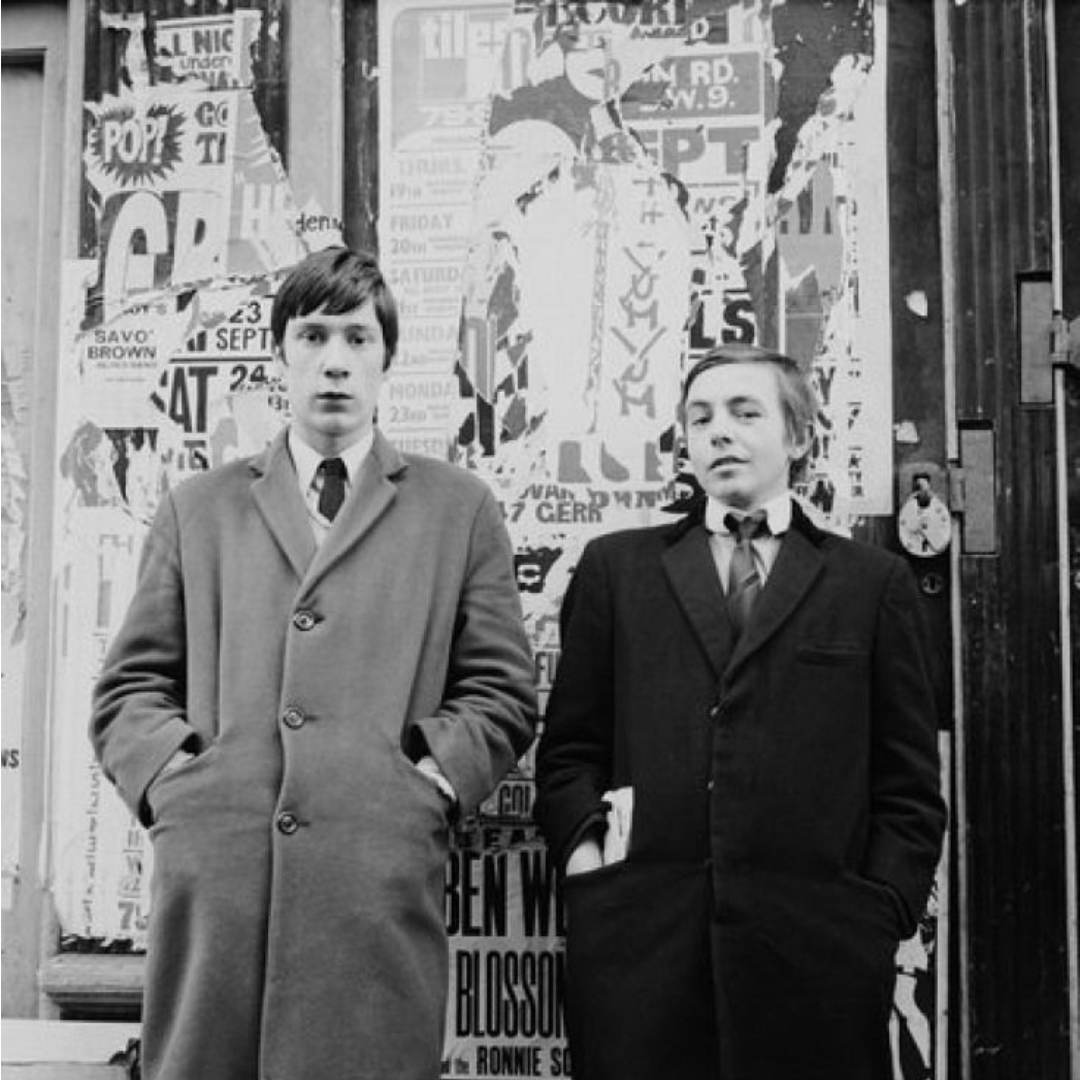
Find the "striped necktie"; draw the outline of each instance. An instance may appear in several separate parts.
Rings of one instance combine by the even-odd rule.
[[[737,540],[730,563],[727,588],[727,598],[728,610],[737,632],[741,633],[748,622],[753,605],[762,587],[761,579],[755,564],[752,541],[755,537],[769,534],[766,511],[759,510],[740,518],[730,512],[724,516],[724,524]]]

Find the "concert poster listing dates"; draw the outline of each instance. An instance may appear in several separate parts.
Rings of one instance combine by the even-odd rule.
[[[450,938],[450,987],[442,1077],[555,1077],[571,1075],[563,1012],[564,964],[562,909],[554,863],[532,828],[481,824],[457,833],[446,876],[446,923]]]

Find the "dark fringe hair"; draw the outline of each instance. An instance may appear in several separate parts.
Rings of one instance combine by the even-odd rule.
[[[275,346],[281,346],[289,319],[305,316],[321,308],[328,314],[338,315],[350,312],[371,298],[382,331],[385,347],[384,371],[388,368],[396,352],[399,332],[397,304],[374,255],[365,251],[357,251],[344,247],[332,247],[311,253],[290,272],[278,290],[271,309],[271,332]]]

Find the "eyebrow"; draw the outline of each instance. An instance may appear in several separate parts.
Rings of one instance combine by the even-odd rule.
[[[298,328],[337,326],[344,330],[353,330],[357,329],[366,330],[378,328],[379,324],[377,318],[372,318],[367,321],[357,321],[340,324],[330,321],[322,316],[313,313],[308,315],[294,317],[293,322],[294,326]]]
[[[730,398],[724,399],[719,403],[721,407],[736,408],[750,404],[764,408],[764,400],[752,394],[742,394]],[[687,400],[685,407],[688,412],[694,408],[711,409],[715,407],[715,403],[711,400],[691,397]]]

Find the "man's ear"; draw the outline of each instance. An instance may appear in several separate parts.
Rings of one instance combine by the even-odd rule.
[[[271,359],[276,368],[276,374],[282,379],[286,378],[287,372],[287,365],[285,359],[284,351],[280,343],[275,343],[272,347]]]
[[[804,457],[810,450],[812,446],[813,437],[811,428],[805,428],[795,437],[789,436],[789,456],[792,461],[797,461]]]

